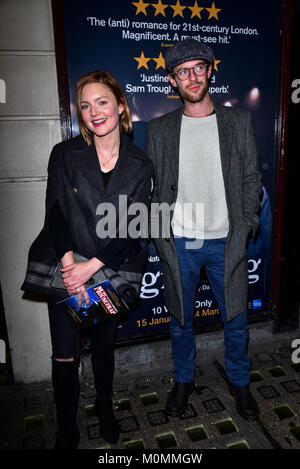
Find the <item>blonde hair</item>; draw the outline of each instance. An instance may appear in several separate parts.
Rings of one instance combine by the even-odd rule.
[[[76,88],[76,103],[78,122],[81,134],[89,146],[92,141],[91,133],[82,119],[81,108],[81,101],[82,91],[85,86],[92,83],[100,83],[107,86],[114,95],[117,101],[117,104],[124,106],[124,109],[120,115],[120,130],[124,133],[132,133],[132,122],[130,109],[124,93],[118,81],[107,71],[95,70],[97,71],[90,72],[82,76],[77,83]]]

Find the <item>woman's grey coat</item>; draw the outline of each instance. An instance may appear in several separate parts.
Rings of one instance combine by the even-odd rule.
[[[261,188],[261,179],[258,167],[257,153],[250,112],[225,106],[215,105],[219,137],[221,159],[229,221],[229,231],[225,251],[225,293],[227,316],[228,321],[247,309],[248,290],[247,245],[250,234],[254,235],[258,229],[259,223],[258,211]],[[180,131],[183,108],[179,108],[174,111],[149,122],[147,136],[147,155],[154,163],[156,178],[152,201],[160,204],[164,202],[170,206],[176,202],[178,185]],[[163,273],[165,302],[169,312],[177,318],[183,326],[184,322],[183,299],[182,293],[180,269],[172,231],[170,225],[170,238],[157,237],[153,239],[160,259]]]

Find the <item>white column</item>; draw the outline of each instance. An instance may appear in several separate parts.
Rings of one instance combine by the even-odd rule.
[[[51,350],[47,309],[45,303],[24,299],[24,295],[20,288],[24,278],[27,260],[28,248],[41,229],[44,216],[44,204],[48,159],[52,146],[61,139],[51,6],[50,0],[11,0],[7,2],[0,2],[0,154],[0,218],[1,222],[0,253],[1,282],[5,314],[11,351],[14,375],[17,382],[29,382],[50,379],[50,360]]]

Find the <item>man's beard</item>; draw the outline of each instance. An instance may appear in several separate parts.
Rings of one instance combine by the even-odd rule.
[[[180,90],[180,95],[182,99],[190,103],[196,103],[201,102],[208,92],[209,88],[209,86],[207,82],[203,87],[202,87],[195,93],[189,92],[189,90],[183,89]]]

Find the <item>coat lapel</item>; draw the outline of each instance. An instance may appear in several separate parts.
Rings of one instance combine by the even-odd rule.
[[[82,147],[78,148],[74,154],[74,159],[76,170],[79,170],[85,177],[98,191],[104,195],[109,196],[118,190],[127,183],[129,179],[133,177],[134,173],[137,171],[141,164],[141,160],[135,157],[133,148],[130,144],[129,140],[125,137],[121,135],[121,141],[119,157],[108,184],[106,189],[105,188],[101,170],[94,142],[89,146],[84,143]]]
[[[133,146],[128,138],[124,136],[121,136],[121,142],[119,156],[116,165],[110,178],[106,190],[106,195],[109,196],[118,191],[122,187],[126,185],[129,180],[133,177],[137,171],[141,166],[142,160],[138,158],[135,154],[134,146]]]
[[[74,160],[75,171],[80,171],[89,182],[93,186],[101,193],[105,194],[105,189],[100,167],[96,150],[94,142],[89,146],[84,142],[81,148],[77,149],[73,156]]]
[[[223,106],[215,105],[215,110],[216,112],[219,137],[220,152],[222,167],[224,182],[227,180],[228,171],[230,166],[230,163],[233,134],[233,129],[228,118],[228,114]]]
[[[173,113],[171,117],[167,123],[166,133],[168,136],[168,149],[167,154],[170,164],[171,169],[176,182],[178,180],[179,166],[179,152],[180,132],[183,110],[183,108],[181,107]]]

